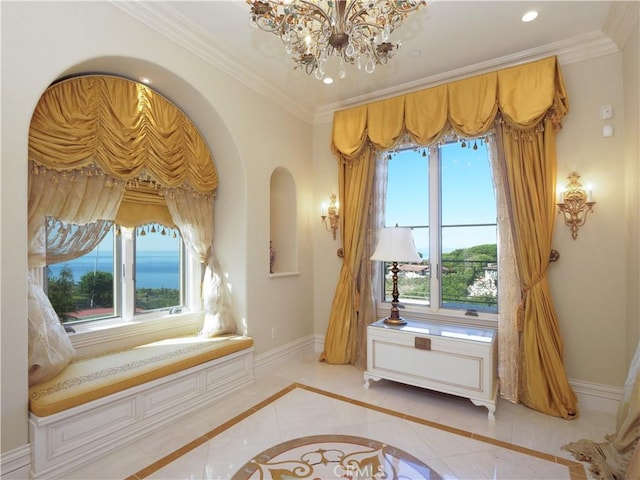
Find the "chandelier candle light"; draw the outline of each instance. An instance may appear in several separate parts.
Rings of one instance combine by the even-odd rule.
[[[398,262],[411,262],[416,263],[422,261],[415,247],[411,228],[405,227],[400,227],[383,228],[378,233],[378,242],[371,259],[375,261],[392,262],[392,269],[391,267],[393,285],[392,296],[392,306],[390,312],[390,316],[384,319],[384,323],[395,326],[403,325],[408,322],[399,316],[398,299],[399,295],[397,281],[397,275],[399,271]]]
[[[294,69],[301,68],[308,74],[314,73],[316,79],[324,79],[326,72],[326,64],[331,56],[338,57],[340,61],[338,75],[342,80],[346,75],[345,64],[355,64],[359,70],[364,68],[367,73],[373,73],[377,65],[385,65],[397,52],[401,43],[394,44],[389,41],[390,34],[399,27],[408,15],[426,4],[425,0],[246,0],[251,7],[251,25],[278,36],[285,45],[287,53],[291,55],[295,64]]]

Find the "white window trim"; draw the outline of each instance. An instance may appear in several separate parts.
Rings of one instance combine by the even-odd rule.
[[[75,323],[71,326],[75,332],[68,334],[71,341],[79,356],[94,355],[168,337],[196,334],[202,326],[203,318],[203,304],[201,294],[201,286],[203,266],[185,247],[184,262],[184,305],[177,308],[160,310],[136,315],[132,312],[117,312],[123,303],[114,298],[117,316],[93,321]],[[125,290],[126,278],[133,270],[133,249],[114,249],[123,252],[125,258],[115,259],[116,265],[115,273],[123,284],[122,296],[135,296],[133,282],[129,282],[129,288]]]
[[[399,302],[400,316],[417,320],[432,321],[470,326],[497,328],[499,313],[477,312],[477,316],[466,315],[462,310],[441,309],[438,303],[431,301],[430,305],[422,307],[416,303],[406,304]],[[439,146],[429,146],[429,192],[438,192],[437,198],[441,200],[440,165],[441,167]],[[436,225],[429,225],[429,233],[430,251],[432,246],[436,252],[441,252],[439,231],[441,227],[441,221],[439,201],[429,201],[429,218],[438,220]],[[377,312],[378,318],[384,318],[390,316],[391,302],[383,301],[384,291],[384,261],[379,264],[381,281],[374,285],[374,291],[377,302]],[[438,253],[437,262],[433,262],[430,257],[431,270],[430,281],[430,299],[440,299],[440,282],[432,277],[436,275],[438,279],[441,273],[440,254]],[[498,231],[500,226],[497,224]]]

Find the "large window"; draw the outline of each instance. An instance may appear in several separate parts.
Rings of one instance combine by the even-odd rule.
[[[146,314],[178,310],[185,304],[185,250],[178,232],[159,225],[150,225],[134,229],[114,226],[102,241],[88,254],[72,260],[47,266],[48,295],[58,316],[67,324],[118,317],[127,320]]]
[[[483,140],[467,142],[453,142],[427,149],[408,148],[388,155],[387,184],[384,217],[385,226],[412,227],[415,244],[422,260],[419,264],[402,264],[398,275],[399,299],[405,308],[419,312],[490,317],[497,313],[498,278],[496,201],[487,146]],[[392,284],[389,263],[385,267],[383,302],[391,301]]]

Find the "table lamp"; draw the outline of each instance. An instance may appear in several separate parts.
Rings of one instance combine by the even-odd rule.
[[[382,228],[378,233],[378,242],[375,250],[370,259],[374,261],[392,262],[392,268],[391,268],[393,284],[392,299],[392,305],[389,317],[384,319],[384,323],[390,325],[403,325],[408,322],[399,316],[398,299],[399,295],[397,283],[397,275],[399,271],[398,262],[421,262],[422,260],[416,250],[412,234],[412,229],[407,227],[396,227]]]

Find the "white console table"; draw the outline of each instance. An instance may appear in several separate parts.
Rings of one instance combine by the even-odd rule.
[[[497,350],[496,331],[492,329],[476,328],[408,320],[406,325],[398,326],[390,326],[380,320],[367,326],[367,369],[364,375],[365,387],[369,388],[370,380],[386,379],[463,397],[470,399],[475,405],[487,407],[489,420],[495,420],[495,414],[498,386],[497,375]]]

